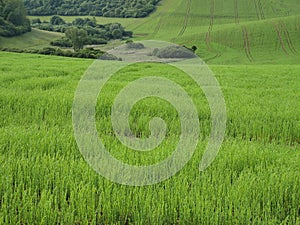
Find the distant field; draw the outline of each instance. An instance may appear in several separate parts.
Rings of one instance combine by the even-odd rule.
[[[204,1],[190,0],[186,1],[164,0],[159,3],[157,10],[148,17],[139,19],[131,18],[127,19],[119,18],[113,18],[97,17],[97,23],[103,23],[119,22],[128,29],[134,31],[136,40],[163,40],[191,46],[195,44],[198,48],[197,54],[206,61],[211,64],[268,64],[272,63],[293,64],[297,64],[300,60],[300,25],[300,4],[298,0],[284,0],[280,1],[256,0],[251,1],[247,0],[235,1],[237,0],[218,0]],[[77,17],[63,17],[68,22],[72,21]],[[49,21],[50,17],[42,17],[42,20]]]
[[[27,33],[23,35],[11,38],[8,38],[0,37],[0,47],[15,48],[23,49],[24,48],[40,48],[48,46],[52,40],[62,37],[64,34],[53,32],[43,31],[35,29],[34,29],[29,33]]]
[[[131,151],[122,147],[112,134],[109,122],[110,107],[115,95],[129,82],[142,76],[156,75],[163,76],[180,84],[192,97],[199,113],[201,137],[193,158],[182,171],[167,181],[155,185],[143,187],[131,187],[115,184],[96,174],[83,159],[74,140],[72,124],[72,104],[75,90],[81,77],[92,61],[45,56],[7,53],[0,53],[0,131],[0,224],[174,224],[299,224],[300,180],[299,148],[300,136],[300,118],[299,65],[228,65],[211,67],[221,85],[227,106],[228,115],[226,139],[215,161],[205,172],[199,174],[198,166],[210,131],[210,112],[204,95],[186,75],[176,69],[160,64],[141,64],[133,65],[117,73],[109,82],[103,91],[96,108],[97,127],[104,142],[114,156],[129,163],[146,165],[160,160],[172,152],[178,138],[176,113],[172,107],[156,99],[147,99],[138,103],[130,116],[130,121],[134,121],[133,131],[142,135],[148,133],[147,124],[154,113],[163,117],[170,128],[168,135],[160,147],[148,153]]]

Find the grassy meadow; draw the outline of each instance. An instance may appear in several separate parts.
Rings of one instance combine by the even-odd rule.
[[[21,49],[28,48],[38,49],[49,46],[51,41],[59,38],[65,35],[55,32],[51,32],[34,29],[29,33],[23,34],[23,35],[11,38],[0,37],[0,47],[13,48],[17,48]]]
[[[0,75],[0,99],[1,103],[0,124],[1,133],[0,142],[0,182],[0,224],[7,224],[299,224],[300,181],[299,148],[300,135],[299,128],[299,105],[300,95],[298,90],[300,84],[299,65],[261,65],[257,66],[241,65],[216,65],[211,67],[221,85],[227,106],[228,116],[226,138],[215,161],[206,171],[199,173],[198,167],[206,144],[210,129],[210,111],[203,93],[181,71],[162,64],[136,64],[120,71],[109,82],[99,98],[96,115],[97,127],[103,141],[113,156],[128,163],[146,165],[160,161],[171,153],[178,140],[176,113],[171,106],[159,107],[161,102],[151,98],[144,100],[133,109],[130,120],[135,122],[132,129],[137,134],[141,132],[147,134],[147,123],[153,115],[161,115],[170,127],[169,134],[160,147],[153,150],[155,154],[137,152],[124,148],[112,135],[108,120],[111,105],[117,92],[132,80],[155,73],[175,81],[184,87],[195,102],[199,114],[201,137],[194,156],[184,169],[167,181],[152,186],[136,187],[123,186],[109,181],[95,173],[83,159],[74,139],[72,124],[72,106],[74,94],[79,80],[92,61],[57,57],[7,53],[0,53],[1,64]]]
[[[209,106],[202,90],[183,72],[173,67],[158,63],[141,63],[130,65],[117,73],[108,81],[98,98],[96,109],[96,126],[101,139],[112,156],[126,163],[134,165],[148,165],[159,162],[169,156],[177,145],[180,134],[180,123],[176,110],[168,102],[153,97],[144,99],[134,106],[128,119],[136,137],[147,137],[149,133],[148,123],[155,115],[163,118],[167,125],[167,134],[161,145],[149,152],[134,151],[123,146],[114,134],[110,120],[111,107],[117,94],[130,82],[139,78],[155,75],[164,77],[177,83],[191,96],[198,112],[200,127],[199,143],[191,160],[181,171],[166,181],[151,186],[133,187],[116,184],[97,174],[85,161],[75,141],[72,119],[72,108],[75,92],[80,80],[94,60],[89,60],[40,55],[0,52],[0,224],[87,224],[100,225],[193,224],[280,224],[300,225],[300,63],[300,5],[298,0],[185,0],[162,0],[158,5],[157,10],[148,17],[139,19],[133,18],[124,19],[96,17],[98,23],[120,22],[126,29],[134,32],[134,41],[154,39],[168,41],[190,47],[194,45],[198,47],[196,52],[209,66],[220,84],[226,104],[227,118],[225,139],[215,160],[204,172],[199,172],[199,164],[207,144],[212,125]],[[0,47],[19,48],[41,48],[49,46],[50,41],[59,38],[63,34],[34,30],[30,33],[12,38],[0,38]],[[104,51],[119,45],[124,41],[116,40],[103,47]],[[67,21],[72,21],[76,17],[62,17]],[[48,21],[51,17],[39,17]]]

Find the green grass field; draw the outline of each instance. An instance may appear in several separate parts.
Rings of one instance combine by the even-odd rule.
[[[27,33],[23,35],[11,38],[8,38],[0,37],[0,47],[15,48],[23,49],[26,48],[42,48],[50,45],[50,42],[55,39],[57,39],[63,36],[63,34],[52,32],[45,31],[34,29],[29,33]]]
[[[75,92],[80,80],[94,60],[89,60],[38,55],[0,52],[0,224],[93,224],[97,225],[160,224],[208,224],[283,224],[296,225],[300,224],[300,72],[300,5],[298,0],[209,0],[205,1],[189,0],[162,0],[156,11],[146,18],[137,19],[97,18],[98,23],[120,22],[129,30],[134,31],[136,41],[152,39],[199,47],[197,53],[209,66],[220,84],[226,104],[227,116],[225,139],[215,160],[205,171],[199,173],[199,167],[212,127],[210,108],[203,91],[183,72],[173,67],[157,63],[141,63],[131,65],[115,74],[107,83],[98,98],[95,118],[99,136],[112,156],[131,165],[148,165],[159,162],[172,154],[180,136],[180,122],[176,110],[165,101],[154,97],[144,99],[136,104],[130,114],[129,121],[134,135],[144,138],[149,136],[149,122],[155,115],[163,118],[167,125],[167,134],[161,145],[149,152],[135,151],[124,146],[116,138],[111,123],[111,107],[118,93],[133,80],[154,75],[164,77],[177,83],[190,95],[197,109],[200,126],[199,142],[192,158],[184,168],[171,178],[155,185],[134,187],[117,184],[97,174],[84,159],[75,140],[72,119],[72,109]],[[30,33],[9,39],[0,37],[0,47],[31,48],[43,48],[62,34],[34,30]],[[112,48],[123,42],[116,40],[104,48]],[[69,22],[76,17],[63,17]],[[102,69],[109,68],[105,62]],[[49,20],[49,16],[41,20]]]
[[[195,102],[199,114],[201,137],[194,156],[184,169],[170,179],[156,185],[141,187],[129,187],[113,183],[95,173],[83,159],[74,139],[72,124],[72,104],[75,90],[79,80],[92,61],[11,53],[0,53],[1,64],[0,77],[1,81],[0,90],[1,111],[0,116],[1,135],[0,140],[0,182],[0,224],[186,224],[299,224],[300,181],[299,146],[300,137],[299,116],[300,86],[299,65],[216,65],[211,67],[221,85],[227,106],[228,116],[226,138],[215,161],[206,171],[199,173],[198,166],[204,150],[210,130],[210,113],[207,102],[201,91],[182,72],[161,64],[151,64],[133,65],[116,74],[103,91],[98,103],[96,118],[101,137],[114,157],[132,164],[147,165],[161,160],[172,152],[178,138],[176,114],[171,106],[157,107],[163,103],[154,99],[147,99],[136,106],[129,120],[136,121],[132,131],[147,134],[147,122],[154,115],[161,115],[170,127],[169,135],[161,146],[149,153],[140,153],[124,148],[111,134],[111,127],[108,120],[110,108],[114,97],[120,89],[131,81],[140,77],[155,74],[175,81],[186,89]]]

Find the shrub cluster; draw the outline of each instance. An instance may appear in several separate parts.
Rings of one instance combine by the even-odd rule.
[[[102,25],[97,23],[95,18],[92,19],[88,18],[83,19],[81,18],[77,18],[71,23],[66,23],[61,17],[57,16],[53,16],[50,20],[50,22],[42,22],[39,18],[32,20],[32,27],[39,29],[48,31],[65,33],[69,29],[73,27],[77,27],[78,28],[83,29],[88,33],[88,37],[85,41],[84,45],[90,45],[107,44],[108,41],[114,39],[121,39],[125,38],[132,37],[133,33],[130,31],[126,31],[122,25],[118,23],[111,23]],[[71,47],[72,45],[70,40],[66,38],[62,38],[51,42],[51,45],[61,47]]]
[[[63,38],[57,39],[55,40],[50,42],[51,45],[54,46],[61,47],[65,47],[69,48],[72,47],[72,42],[70,41],[71,40],[65,37],[61,37]]]
[[[20,35],[31,31],[30,21],[21,26],[16,26],[13,24],[4,20],[4,19],[0,17],[0,36],[7,37],[11,37]]]
[[[4,48],[0,49],[0,51],[12,52],[21,53],[40,54],[45,55],[52,55],[68,57],[83,58],[97,59],[101,57],[104,53],[103,51],[97,49],[89,48],[82,49],[75,52],[68,50],[63,50],[59,48],[46,47],[42,49],[26,49],[8,48]]]
[[[9,37],[15,36],[31,31],[30,21],[26,18],[26,11],[24,7],[24,4],[22,0],[0,0],[0,36]]]

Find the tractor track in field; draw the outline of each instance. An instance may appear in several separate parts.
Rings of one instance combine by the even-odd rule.
[[[256,13],[258,20],[264,20],[265,18],[264,12],[263,9],[261,2],[261,0],[253,0],[255,8]]]
[[[265,17],[263,9],[261,2],[261,0],[258,0],[258,5],[260,13],[261,19],[265,19]]]
[[[290,35],[285,23],[284,22],[280,20],[279,23],[283,32],[285,36],[289,47],[291,51],[291,52],[296,53],[297,53],[297,52],[290,37]]]
[[[214,22],[215,5],[215,0],[211,0],[210,15],[210,22],[208,30],[206,34],[206,44],[209,50],[210,48],[211,50],[210,42],[211,44],[211,33],[213,28]]]
[[[238,4],[238,0],[234,0],[234,5],[235,19],[235,23],[238,24],[239,24],[239,17]]]
[[[154,30],[153,33],[154,36],[158,33],[161,27],[163,21],[163,17],[160,15],[162,14],[159,15],[160,17],[159,21]]]
[[[283,37],[282,39],[281,31],[278,25],[279,24],[277,24],[274,22],[273,21],[273,26],[277,34],[278,39],[280,43],[282,49],[288,56],[288,52],[284,44]]]
[[[150,22],[147,20],[143,22],[134,27],[135,30],[139,28],[144,26]]]
[[[190,16],[190,12],[191,8],[192,0],[188,0],[187,4],[187,8],[185,17],[183,26],[178,35],[176,36],[178,37],[182,36],[185,32],[187,27],[188,21]]]
[[[210,22],[208,30],[206,33],[206,44],[209,51],[217,53],[216,54],[216,55],[206,60],[206,62],[213,60],[222,56],[222,53],[218,51],[213,49],[210,44],[211,42],[211,33],[213,29],[214,22],[215,16],[215,0],[211,0],[210,15]]]
[[[221,54],[223,53],[219,52],[214,56],[205,60],[206,63],[217,58],[221,57],[223,55]]]
[[[256,14],[259,21],[260,18],[257,5],[256,0],[253,0],[255,8]]]
[[[162,13],[161,13],[158,15],[159,19],[159,20],[156,26],[155,27],[155,28],[152,34],[153,36],[157,36],[156,35],[160,30],[164,20],[164,17],[170,13],[171,11],[169,7],[168,10],[166,12]]]
[[[251,53],[251,48],[249,38],[249,34],[247,29],[244,25],[242,28],[243,35],[244,47],[245,53],[250,62],[254,61],[253,60],[253,57]]]

